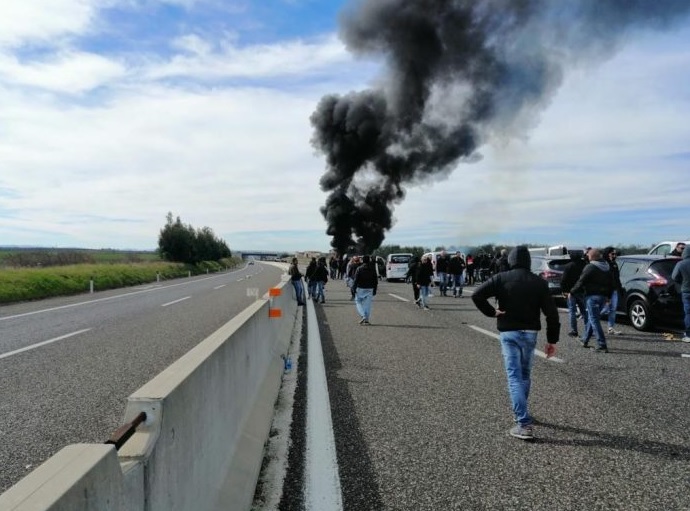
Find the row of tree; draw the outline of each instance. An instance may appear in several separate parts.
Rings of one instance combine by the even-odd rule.
[[[224,258],[229,258],[232,254],[225,241],[217,237],[211,228],[207,227],[196,229],[191,225],[184,225],[179,216],[175,219],[170,211],[166,217],[166,225],[161,229],[158,241],[158,248],[161,258],[170,261],[195,264],[205,261],[218,261]]]

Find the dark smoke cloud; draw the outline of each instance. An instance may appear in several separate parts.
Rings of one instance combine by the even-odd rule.
[[[341,17],[341,36],[350,51],[356,55],[384,57],[387,66],[382,88],[322,98],[311,119],[315,132],[311,144],[326,156],[327,170],[321,181],[322,190],[331,192],[322,210],[334,248],[342,253],[355,244],[359,252],[368,252],[378,247],[393,224],[393,208],[405,198],[405,186],[448,175],[459,162],[479,159],[478,149],[495,132],[519,128],[519,119],[529,118],[544,108],[562,81],[564,69],[569,65],[611,55],[630,33],[639,28],[665,29],[676,19],[690,11],[690,0],[362,0],[351,3]]]

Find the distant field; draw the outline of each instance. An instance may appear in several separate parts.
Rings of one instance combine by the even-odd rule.
[[[0,247],[0,267],[37,267],[60,266],[72,264],[106,264],[148,262],[160,262],[161,260],[157,252],[153,251],[124,251],[109,249],[94,250],[86,249],[73,249],[61,248],[57,249],[47,248],[26,248]]]
[[[26,251],[20,251],[24,262],[33,261],[33,265],[17,266],[13,250],[1,250],[0,255],[0,304],[42,299],[49,297],[71,295],[89,292],[92,284],[95,291],[125,287],[154,282],[159,279],[166,280],[210,272],[220,272],[236,267],[243,262],[238,258],[231,258],[218,262],[204,262],[197,265],[190,265],[161,261],[155,253],[126,253],[111,251],[87,251],[89,257],[74,264],[46,264],[55,261],[56,254],[42,253],[38,259],[30,259]],[[84,259],[74,252],[70,252],[68,258],[66,253],[60,254],[62,262],[69,259]],[[14,264],[5,264],[10,261]]]

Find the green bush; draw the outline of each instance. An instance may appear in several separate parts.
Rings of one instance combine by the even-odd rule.
[[[158,262],[123,264],[84,264],[45,268],[20,268],[0,269],[0,304],[42,299],[52,297],[78,294],[88,292],[93,279],[94,290],[99,291],[139,285],[157,281],[159,274],[161,280],[167,280],[206,273],[224,271],[236,267],[242,263],[240,258],[233,257],[216,262],[203,262],[196,265],[186,265],[179,263]]]

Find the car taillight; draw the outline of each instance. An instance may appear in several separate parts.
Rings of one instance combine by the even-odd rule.
[[[662,287],[668,285],[668,280],[665,278],[657,274],[657,273],[650,269],[648,272],[653,278],[647,282],[650,287]]]
[[[540,273],[541,277],[547,280],[552,279],[558,278],[559,277],[559,273],[551,271],[544,271]]]

